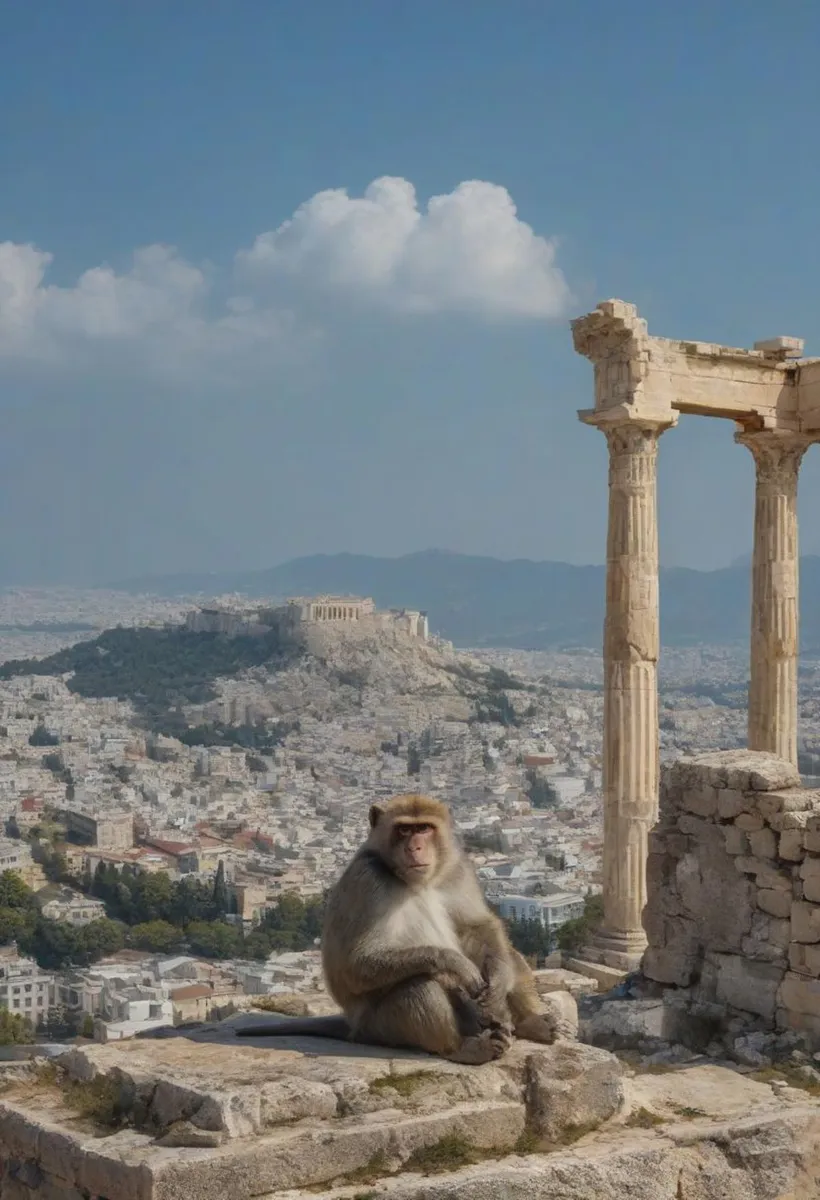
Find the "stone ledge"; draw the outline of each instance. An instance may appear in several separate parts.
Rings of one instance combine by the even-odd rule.
[[[269,1039],[261,1049],[238,1043],[230,1024],[200,1031],[197,1038],[178,1037],[75,1048],[52,1065],[34,1066],[28,1077],[10,1079],[0,1097],[0,1153],[5,1159],[1,1196],[28,1197],[26,1180],[38,1181],[31,1200],[48,1186],[56,1200],[81,1195],[121,1200],[245,1200],[276,1188],[314,1186],[359,1172],[378,1161],[385,1174],[449,1138],[487,1155],[513,1152],[525,1134],[546,1143],[561,1139],[568,1128],[597,1126],[611,1118],[624,1102],[623,1065],[608,1052],[567,1040],[548,1048],[520,1041],[500,1062],[470,1069],[426,1055],[302,1038]]]
[[[750,1200],[806,1200],[816,1194],[820,1175],[820,1121],[816,1110],[793,1108],[787,1113],[744,1121],[712,1123],[682,1123],[654,1133],[634,1131],[617,1141],[584,1139],[571,1149],[546,1156],[511,1157],[503,1162],[487,1162],[450,1173],[434,1175],[411,1174],[362,1186],[327,1189],[319,1194],[322,1200],[354,1200],[358,1197],[391,1200],[610,1200],[627,1196],[632,1200]],[[318,1200],[315,1190],[266,1194],[258,1200]]]
[[[627,1193],[637,1200],[701,1200],[782,1199],[809,1162],[809,1145],[820,1146],[820,1108],[805,1093],[751,1080],[736,1072],[715,1066],[681,1068],[673,1073],[636,1073],[605,1051],[571,1041],[544,1048],[521,1042],[497,1064],[469,1069],[420,1054],[390,1054],[368,1046],[352,1057],[349,1046],[306,1039],[309,1048],[250,1049],[227,1041],[232,1030],[205,1030],[199,1042],[184,1037],[76,1049],[64,1057],[65,1071],[36,1064],[28,1076],[10,1078],[0,1098],[1,1194],[4,1200],[207,1200],[334,1196],[459,1197],[492,1200],[506,1195],[591,1200]],[[287,1078],[328,1090],[293,1090],[263,1119],[260,1097]],[[672,1189],[704,1156],[715,1165],[706,1191]],[[184,1135],[219,1134],[220,1145],[167,1144],[169,1130]],[[126,1127],[106,1127],[114,1097],[125,1107]],[[310,1113],[309,1094],[320,1097],[319,1107]],[[201,1103],[208,1119],[195,1126]],[[337,1100],[334,1113],[326,1101],[330,1092]]]

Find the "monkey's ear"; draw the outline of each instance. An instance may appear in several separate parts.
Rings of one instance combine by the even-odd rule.
[[[378,804],[373,804],[369,811],[369,822],[371,828],[375,828],[379,820],[384,815],[384,808]]]

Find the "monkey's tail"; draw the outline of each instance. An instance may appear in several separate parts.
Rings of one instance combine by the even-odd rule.
[[[340,1015],[296,1018],[286,1018],[234,1027],[237,1037],[273,1036],[309,1036],[340,1040],[351,1040],[351,1028],[346,1018]]]

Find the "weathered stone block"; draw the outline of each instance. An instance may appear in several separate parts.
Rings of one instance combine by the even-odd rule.
[[[729,751],[712,752],[678,760],[665,769],[665,775],[674,786],[691,787],[704,783],[720,788],[726,788],[743,792],[753,791],[762,792],[798,786],[800,782],[799,774],[792,764],[771,754],[740,749]]]
[[[749,772],[749,783],[752,791],[771,792],[781,789],[800,788],[800,775],[796,766],[790,762],[769,753],[753,752],[754,761]]]
[[[750,833],[762,830],[765,823],[763,818],[759,812],[742,812],[735,818],[735,824],[738,828]]]
[[[806,857],[799,867],[799,876],[804,880],[811,878],[820,878],[820,857],[810,856]]]
[[[730,855],[749,855],[749,843],[748,836],[744,831],[733,824],[728,824],[723,827],[726,851]]]
[[[691,982],[700,959],[701,952],[697,925],[693,919],[648,909],[644,913],[644,925],[649,944],[643,958],[642,970],[647,977],[658,982],[679,986],[688,986]]]
[[[782,1029],[789,1029],[808,1036],[815,1041],[820,1040],[820,1018],[813,1015],[783,1008],[778,1010],[776,1016],[777,1028]]]
[[[815,830],[807,829],[804,835],[804,845],[806,850],[815,853],[820,853],[820,830]]]
[[[811,813],[807,811],[799,811],[795,812],[787,812],[777,813],[770,817],[767,823],[777,832],[781,832],[787,830],[806,830],[811,817]]]
[[[625,1095],[623,1066],[613,1054],[593,1046],[567,1042],[543,1048],[537,1056],[533,1055],[527,1064],[526,1101],[530,1126],[535,1133],[549,1141],[559,1141],[576,1130],[596,1127],[616,1113],[623,1104]]]
[[[678,832],[672,832],[667,835],[665,850],[667,854],[674,858],[680,858],[689,851],[691,844],[690,840],[685,834]]]
[[[686,790],[682,794],[680,804],[684,810],[701,817],[707,818],[715,816],[718,810],[718,793],[716,788],[707,784],[701,784],[701,786]]]
[[[790,972],[783,978],[778,997],[779,1005],[788,1011],[807,1015],[820,1020],[820,980],[812,979]]]
[[[771,1020],[774,1016],[778,990],[783,979],[783,968],[772,964],[750,961],[739,955],[718,955],[717,1000],[746,1012],[750,1012]]]
[[[753,915],[750,933],[741,943],[741,952],[745,957],[759,961],[784,964],[791,934],[790,920],[769,916],[767,911],[758,911]],[[780,900],[784,898],[782,893],[771,893]]]
[[[743,792],[735,789],[718,789],[718,815],[720,819],[727,820],[735,818],[748,807],[748,803]]]
[[[691,836],[700,841],[705,840],[712,836],[715,827],[712,822],[689,813],[682,813],[678,820],[678,827],[681,833]]]
[[[820,907],[802,900],[794,900],[791,906],[791,922],[792,938],[795,942],[806,943],[815,943],[820,942]]]
[[[814,977],[820,976],[820,944],[804,944],[792,942],[790,946],[788,955],[790,968],[794,972]]]
[[[792,890],[793,879],[789,869],[778,869],[770,864],[759,862],[758,868],[756,872],[756,881],[759,888],[778,890],[791,894]]]
[[[759,908],[766,913],[778,918],[790,918],[793,899],[789,894],[781,890],[769,889],[758,889],[756,896],[756,902]]]
[[[810,793],[798,786],[785,790],[768,792],[758,798],[756,808],[766,820],[780,813],[806,811],[812,808],[812,797]]]
[[[801,860],[805,853],[803,844],[804,832],[801,828],[792,828],[783,830],[779,838],[778,853],[780,858],[788,861],[797,862]]]
[[[749,841],[752,853],[759,858],[773,861],[777,855],[777,838],[773,831],[767,827],[749,833]]]
[[[798,868],[802,886],[803,897],[808,901],[820,902],[820,857],[806,857]]]

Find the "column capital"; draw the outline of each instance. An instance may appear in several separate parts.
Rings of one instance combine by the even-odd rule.
[[[606,410],[590,409],[578,411],[578,416],[582,423],[595,427],[605,434],[609,442],[622,443],[624,448],[628,448],[633,443],[637,449],[643,439],[651,437],[656,439],[665,431],[676,426],[678,421],[677,412],[657,416],[653,414],[637,415],[620,405]]]
[[[600,302],[595,310],[571,321],[574,349],[594,362],[617,355],[621,359],[647,357],[649,337],[646,320],[640,317],[636,306],[623,300],[614,299]]]
[[[809,446],[820,439],[818,434],[806,434],[780,430],[751,430],[740,429],[734,435],[735,443],[748,447],[755,461],[758,480],[760,484],[786,489],[796,486],[797,478],[802,459]]]

